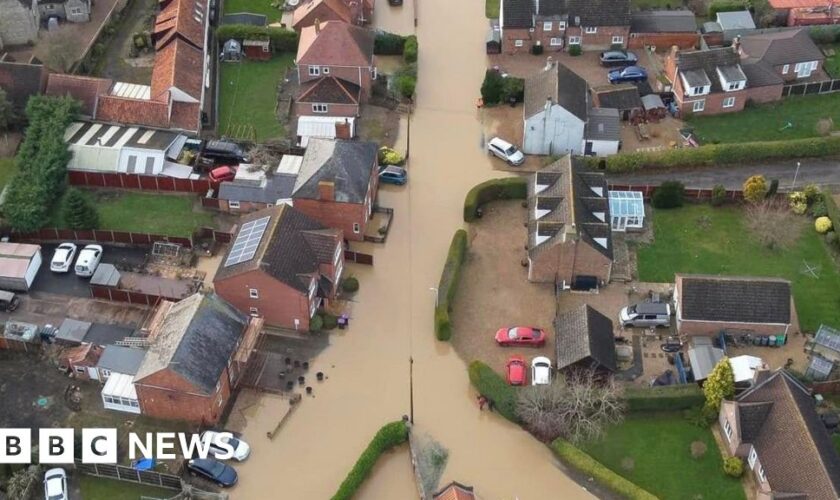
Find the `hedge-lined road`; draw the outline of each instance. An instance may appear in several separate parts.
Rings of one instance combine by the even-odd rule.
[[[708,189],[722,183],[727,190],[740,190],[745,180],[752,175],[761,174],[768,179],[778,179],[782,190],[788,190],[794,181],[797,160],[788,160],[783,162],[775,162],[759,165],[738,166],[706,167],[669,172],[665,171],[654,171],[626,174],[608,174],[608,179],[611,184],[657,185],[668,180],[679,180],[685,184],[687,188]],[[830,186],[840,186],[840,162],[836,159],[805,159],[800,161],[801,165],[795,184],[800,187],[811,183]]]

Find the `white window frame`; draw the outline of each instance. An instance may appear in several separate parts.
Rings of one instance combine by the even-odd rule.
[[[517,47],[523,47],[524,45],[524,41],[520,39],[518,39],[514,41],[514,46]]]
[[[320,66],[309,66],[308,68],[308,72],[309,76],[320,76],[321,72],[320,70]]]
[[[322,74],[326,75],[330,74],[330,68],[328,67],[324,67],[322,70]]]
[[[584,27],[584,33],[587,34],[597,34],[597,27],[587,26],[589,27]]]
[[[580,45],[581,43],[581,37],[579,36],[569,36],[568,39],[568,45]]]
[[[82,366],[74,366],[74,371],[77,373],[86,373],[86,368]]]
[[[567,26],[566,23],[566,21],[559,21],[558,24],[558,30],[561,31],[565,30]]]
[[[787,75],[789,72],[790,66],[789,64],[785,64],[782,68],[782,73],[783,75]]]
[[[733,432],[730,422],[728,420],[724,420],[724,427],[723,427],[725,435],[728,441],[731,441],[732,434]]]
[[[333,264],[335,267],[338,263],[340,259],[343,252],[343,247],[342,243],[339,243],[336,248],[336,250],[334,254]]]
[[[547,22],[543,22],[543,31],[548,32],[552,31],[553,27],[553,22],[549,21],[545,21]]]
[[[324,103],[313,103],[311,106],[312,112],[317,113],[325,114],[329,112],[329,108],[328,104]]]
[[[562,38],[560,37],[553,37],[551,38],[550,39],[550,46],[555,47],[562,47]]]
[[[249,291],[249,297],[252,299],[259,299],[259,293],[258,289],[252,288],[250,288]]]
[[[229,208],[238,209],[240,208],[240,202],[237,200],[229,200],[228,203]]]
[[[353,223],[353,231],[355,234],[359,234],[361,229],[360,224],[358,223]]]
[[[758,475],[761,482],[766,482],[766,474],[764,469],[762,465],[759,465],[758,471]]]
[[[755,464],[757,459],[757,453],[754,447],[751,447],[750,450],[748,457],[748,464],[750,468],[750,469],[754,469]]]
[[[705,99],[700,99],[702,100],[693,101],[692,106],[692,112],[701,112],[705,110]]]
[[[735,97],[725,97],[722,103],[722,107],[725,108],[731,108],[735,106]]]
[[[70,10],[71,15],[79,15],[83,14],[82,8],[80,7],[72,7]]]
[[[106,379],[110,377],[111,375],[111,371],[103,368],[102,370],[101,368],[102,376],[102,377]]]
[[[259,314],[259,309],[256,307],[249,307],[249,311],[250,315],[255,316]]]
[[[622,36],[621,36],[616,35],[612,36],[612,44],[624,44],[624,37]]]

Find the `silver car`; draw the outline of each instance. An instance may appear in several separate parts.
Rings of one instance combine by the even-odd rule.
[[[487,144],[487,148],[488,152],[494,155],[512,165],[521,165],[525,160],[524,154],[517,148],[508,142],[494,136]]]
[[[622,327],[641,327],[645,328],[652,327],[669,327],[671,320],[671,309],[669,304],[663,303],[641,303],[629,306],[622,309],[619,314],[620,323]]]

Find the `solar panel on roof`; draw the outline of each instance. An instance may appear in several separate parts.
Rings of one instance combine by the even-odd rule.
[[[245,223],[240,230],[225,262],[224,267],[228,267],[237,264],[253,259],[259,246],[271,216],[268,216]]]

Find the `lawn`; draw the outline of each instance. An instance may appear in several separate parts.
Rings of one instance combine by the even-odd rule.
[[[284,129],[275,116],[277,88],[287,69],[293,65],[294,54],[282,54],[266,62],[252,61],[244,61],[237,63],[222,63],[220,82],[219,131],[222,135],[257,141],[282,137],[284,133]]]
[[[682,0],[631,0],[631,6],[633,10],[666,10],[682,8],[684,4]]]
[[[498,19],[500,16],[500,6],[501,0],[485,0],[485,14],[487,18],[494,19]]]
[[[79,484],[82,498],[86,500],[138,500],[143,497],[166,499],[170,498],[177,494],[178,491],[114,480],[98,478],[93,476],[79,474]]]
[[[6,186],[12,177],[17,171],[17,168],[15,163],[14,158],[0,158],[0,192]]]
[[[814,332],[822,322],[840,327],[840,275],[822,240],[814,230],[810,219],[801,218],[803,228],[798,240],[791,248],[771,250],[761,245],[746,229],[743,211],[736,207],[715,208],[704,204],[669,210],[655,210],[653,215],[654,243],[638,248],[639,280],[645,282],[673,282],[675,273],[689,273],[770,276],[786,278],[792,282],[796,308],[801,328],[805,331]],[[818,279],[805,273],[805,263],[818,269]]]
[[[583,450],[609,468],[662,499],[667,500],[703,498],[707,499],[738,500],[746,498],[740,481],[727,477],[723,472],[721,455],[710,430],[696,426],[678,414],[630,415],[623,423],[608,430],[607,436],[598,442],[583,446]],[[707,451],[701,458],[693,459],[690,453],[690,445],[695,441],[706,443]]]
[[[824,52],[830,49],[834,51],[834,55],[825,57],[824,68],[831,78],[840,78],[840,44],[821,45],[820,47]]]
[[[282,11],[271,4],[279,0],[225,0],[224,5],[224,14],[243,13],[248,13],[263,14],[267,16],[269,23],[281,20]],[[280,5],[285,2],[279,1]]]
[[[840,99],[831,94],[786,98],[776,102],[749,107],[740,112],[708,116],[695,116],[687,118],[688,123],[694,130],[701,143],[734,143],[756,141],[771,141],[797,139],[819,136],[815,126],[819,119],[829,117],[840,124]]]

